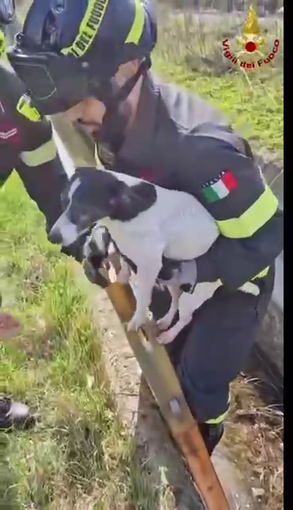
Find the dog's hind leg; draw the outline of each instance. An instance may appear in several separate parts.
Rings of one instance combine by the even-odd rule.
[[[198,284],[192,294],[184,293],[181,294],[179,304],[178,302],[179,315],[179,319],[175,325],[170,329],[161,333],[157,338],[157,341],[161,344],[167,344],[173,341],[180,332],[192,319],[193,314],[195,310],[199,308],[204,302],[211,298],[216,290],[221,284],[220,280],[214,282],[207,282]]]
[[[162,345],[164,345],[172,342],[175,338],[181,331],[192,319],[193,312],[193,308],[189,307],[186,307],[186,309],[182,311],[179,311],[179,319],[174,326],[170,329],[161,333],[157,338],[158,343]]]
[[[178,310],[179,300],[181,293],[180,288],[176,286],[172,285],[166,285],[170,293],[172,299],[170,307],[168,311],[164,317],[157,321],[157,325],[159,329],[164,330],[168,329],[168,328],[171,324]]]

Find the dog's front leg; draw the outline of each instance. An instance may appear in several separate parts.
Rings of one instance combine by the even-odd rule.
[[[181,293],[181,291],[179,287],[174,285],[166,285],[170,293],[172,301],[170,307],[168,311],[164,317],[157,321],[157,325],[159,329],[164,330],[168,329],[168,328],[171,324],[178,310],[179,300]]]
[[[128,322],[127,328],[129,331],[133,330],[137,331],[146,321],[148,312],[148,308],[151,302],[153,288],[162,265],[162,261],[161,256],[157,258],[150,257],[148,261],[144,261],[144,263],[137,263],[137,271],[136,280],[134,286],[134,292],[136,300],[136,309],[132,319]]]

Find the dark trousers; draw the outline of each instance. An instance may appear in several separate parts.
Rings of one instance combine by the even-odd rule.
[[[166,346],[171,359],[176,368],[185,396],[192,412],[199,422],[220,423],[229,407],[229,385],[245,367],[246,362],[267,309],[272,294],[274,282],[274,269],[271,269],[265,278],[254,280],[260,290],[260,294],[256,296],[239,291],[230,292],[224,287],[219,287],[213,296],[194,312],[192,322],[184,328],[171,344]],[[170,302],[168,291],[164,292],[156,288],[154,291],[151,309],[156,319],[162,317],[168,309]]]

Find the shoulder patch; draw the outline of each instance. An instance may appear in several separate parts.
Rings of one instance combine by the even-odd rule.
[[[202,186],[202,193],[207,203],[211,203],[224,198],[229,195],[229,193],[237,187],[238,183],[232,171],[227,170],[220,173],[218,177],[206,183]]]
[[[25,95],[21,96],[17,104],[16,109],[18,112],[30,121],[35,122],[41,121],[43,117],[41,115],[35,107],[31,105],[31,101],[29,97],[28,96],[24,94]]]

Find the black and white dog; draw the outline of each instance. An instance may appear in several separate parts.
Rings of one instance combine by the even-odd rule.
[[[83,168],[76,171],[62,197],[64,212],[52,228],[49,237],[51,242],[68,247],[93,226],[92,232],[85,246],[85,256],[92,252],[94,246],[97,257],[102,261],[111,247],[115,246],[122,256],[121,270],[117,278],[119,282],[128,283],[130,276],[130,264],[136,267],[136,284],[133,288],[136,300],[136,310],[128,325],[128,330],[136,330],[145,323],[152,295],[153,288],[160,276],[164,278],[163,260],[178,261],[190,260],[198,257],[207,251],[219,235],[216,223],[207,210],[191,194],[166,189],[128,175],[105,170],[101,171],[94,168]],[[185,294],[185,305],[180,312],[179,301],[182,292],[175,279],[176,267],[175,263],[173,274],[165,282],[168,286],[172,299],[172,304],[166,316],[158,322],[158,327],[163,330],[168,329],[179,307],[179,321],[170,329],[159,335],[158,341],[163,344],[172,341],[182,328],[191,320],[193,311],[212,295],[222,282],[204,283],[198,284],[192,294]]]

